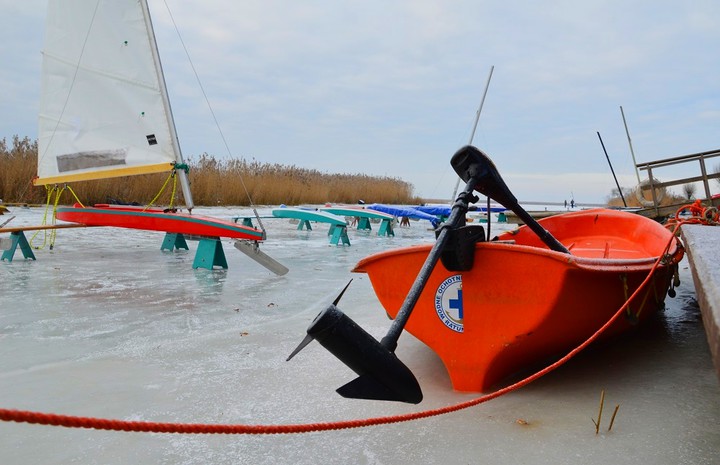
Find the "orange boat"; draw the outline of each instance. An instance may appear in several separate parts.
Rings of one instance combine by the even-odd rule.
[[[484,391],[513,373],[576,347],[588,338],[613,316],[644,279],[670,240],[672,234],[658,223],[636,214],[604,209],[594,209],[552,216],[538,222],[570,251],[571,255],[548,249],[527,226],[499,235],[495,241],[476,243],[473,269],[466,271],[449,271],[440,263],[434,268],[404,328],[438,353],[448,371],[454,388],[460,391]],[[421,245],[378,253],[361,260],[353,271],[367,273],[381,303],[390,316],[394,318],[428,255],[431,245]],[[603,335],[609,336],[631,328],[663,306],[664,298],[684,249],[674,239],[669,253],[649,284],[630,304],[626,316],[617,320]]]
[[[411,370],[394,354],[400,334],[406,329],[434,350],[446,366],[454,388],[461,391],[485,391],[512,374],[582,345],[602,329],[604,338],[629,329],[663,306],[665,296],[684,251],[675,235],[653,220],[631,213],[605,209],[587,210],[553,216],[537,221],[519,205],[488,156],[473,146],[464,146],[453,155],[451,165],[466,185],[456,200],[447,221],[436,230],[437,241],[432,245],[421,245],[383,252],[362,259],[352,271],[368,273],[376,295],[393,321],[386,335],[379,342],[336,307],[344,291],[313,320],[305,337],[288,360],[314,339],[359,375],[336,390],[343,397],[421,403],[423,393]],[[513,211],[526,225],[487,241],[483,226],[466,224],[465,216],[470,204],[478,201],[475,190]],[[617,313],[625,307],[624,318]]]

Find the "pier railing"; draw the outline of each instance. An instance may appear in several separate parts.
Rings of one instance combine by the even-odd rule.
[[[640,213],[649,216],[659,217],[674,213],[682,204],[665,205],[661,206],[658,197],[658,192],[669,187],[698,182],[702,183],[704,190],[704,197],[696,197],[715,206],[720,205],[720,198],[713,199],[710,189],[710,180],[720,179],[720,172],[712,172],[707,165],[708,160],[720,156],[720,149],[636,164],[637,169],[648,173],[648,179],[638,186],[641,198],[644,190],[649,190],[652,196],[652,204],[648,204]],[[695,176],[665,181],[662,182],[654,177],[653,170],[675,165],[687,164],[689,163],[697,163],[700,174]]]

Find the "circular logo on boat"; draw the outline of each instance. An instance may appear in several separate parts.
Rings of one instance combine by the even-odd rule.
[[[461,275],[453,275],[443,281],[437,289],[435,296],[435,309],[437,314],[443,323],[450,329],[457,332],[463,332],[463,309],[462,286],[462,280]]]

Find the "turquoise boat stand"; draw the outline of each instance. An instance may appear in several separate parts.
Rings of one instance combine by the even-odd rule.
[[[192,267],[193,269],[202,268],[211,270],[216,266],[225,269],[229,268],[227,262],[220,238],[216,237],[197,236],[198,245]],[[184,234],[172,233],[166,233],[161,249],[163,251],[172,251],[180,249],[189,250]]]
[[[23,231],[11,232],[10,238],[11,240],[11,244],[9,249],[3,251],[0,261],[8,260],[8,262],[12,262],[16,250],[19,246],[25,259],[37,260],[28,241]]]

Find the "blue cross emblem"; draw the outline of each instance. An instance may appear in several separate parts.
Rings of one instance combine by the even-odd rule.
[[[455,299],[449,298],[448,305],[450,308],[458,311],[458,319],[461,320],[463,319],[463,306],[462,291],[461,287],[457,292],[457,298]]]

